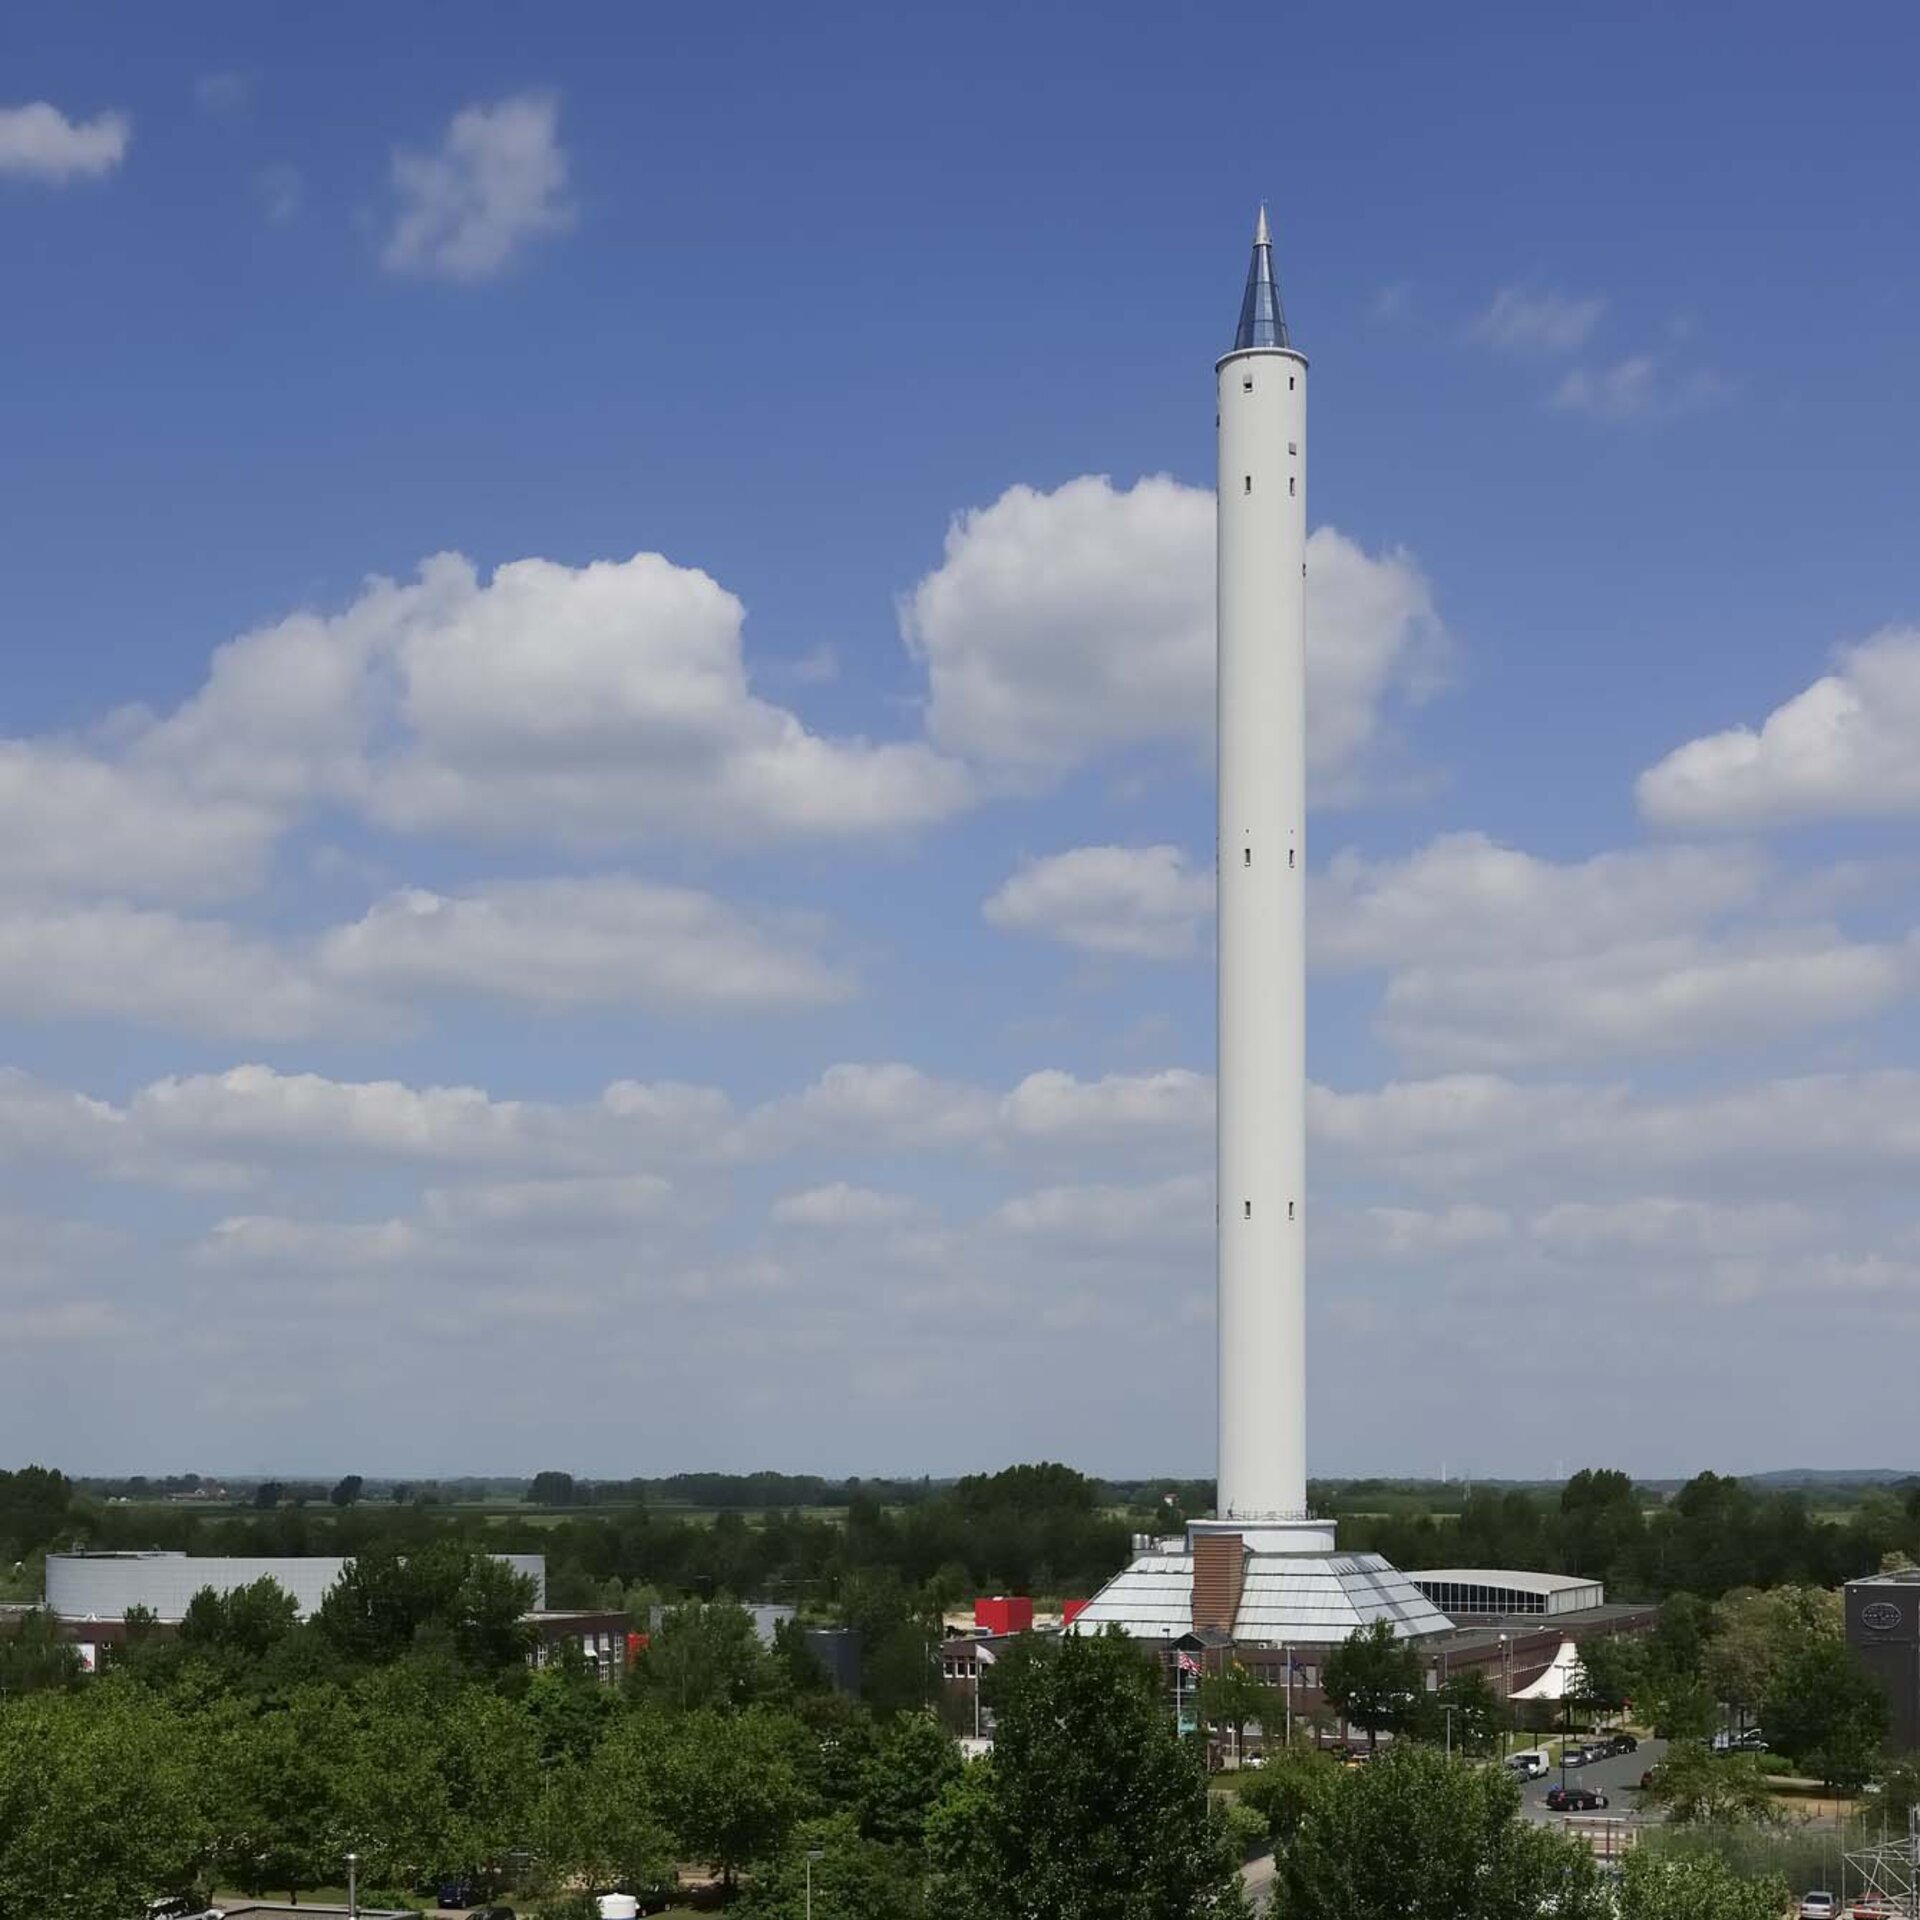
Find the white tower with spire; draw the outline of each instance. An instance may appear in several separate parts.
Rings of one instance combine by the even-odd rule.
[[[1290,342],[1262,207],[1234,347],[1217,362],[1218,1086],[1218,1513],[1222,1521],[1296,1524],[1306,1519],[1305,1392],[1305,640],[1307,359]]]
[[[1409,1638],[1448,1631],[1451,1624],[1413,1583],[1378,1555],[1337,1553],[1334,1526],[1307,1513],[1305,1430],[1305,778],[1306,358],[1292,344],[1275,274],[1265,208],[1261,209],[1234,347],[1217,362],[1218,1082],[1217,1140],[1219,1405],[1217,1518],[1192,1522],[1183,1538],[1137,1541],[1134,1559],[1077,1616],[1075,1632],[1117,1625],[1138,1638],[1170,1642],[1195,1634],[1294,1651],[1341,1642],[1354,1627],[1384,1619]]]

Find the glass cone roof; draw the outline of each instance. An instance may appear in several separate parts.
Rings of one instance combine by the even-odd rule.
[[[1270,238],[1263,207],[1256,233],[1235,342],[1234,351],[1265,347],[1286,348],[1291,345],[1281,297],[1273,269]]]

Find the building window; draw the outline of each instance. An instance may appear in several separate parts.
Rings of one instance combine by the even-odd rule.
[[[1251,1202],[1249,1198],[1243,1203],[1244,1207],[1244,1217],[1249,1220],[1251,1219]]]
[[[1249,474],[1244,476],[1244,482],[1243,487],[1244,493],[1250,495],[1252,486],[1252,476]]]
[[[1297,491],[1297,478],[1290,476],[1289,481],[1289,491],[1290,497],[1296,495]]]
[[[1249,374],[1243,377],[1243,391],[1249,393],[1254,390],[1254,378]]]
[[[1295,387],[1295,380],[1294,376],[1289,376],[1289,390],[1292,391]]]
[[[1290,456],[1297,457],[1298,451],[1297,443],[1293,442],[1289,442],[1288,450]]]
[[[1295,1217],[1295,1202],[1291,1199],[1288,1204],[1288,1218],[1291,1222]]]
[[[1243,865],[1247,867],[1251,866],[1251,849],[1248,847],[1243,849]]]
[[[1291,848],[1289,850],[1289,869],[1292,870],[1295,866],[1296,850]]]

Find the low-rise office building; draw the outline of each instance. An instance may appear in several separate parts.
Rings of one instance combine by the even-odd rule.
[[[1890,1711],[1889,1745],[1898,1753],[1920,1751],[1920,1568],[1905,1568],[1846,1583],[1844,1607],[1847,1641],[1886,1694]]]

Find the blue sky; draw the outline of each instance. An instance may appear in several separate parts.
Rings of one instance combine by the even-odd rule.
[[[1920,1267],[1912,820],[1920,808],[1914,215],[1904,76],[1920,33],[1902,9],[1746,10],[1739,34],[1659,10],[975,9],[963,22],[909,10],[347,9],[305,16],[206,6],[183,15],[21,8],[0,32],[0,629],[7,655],[0,775],[0,1454],[99,1469],[957,1471],[1045,1453],[1100,1472],[1205,1471],[1211,1460],[1211,372],[1233,321],[1254,205],[1269,200],[1294,336],[1313,357],[1312,1468],[1522,1473],[1599,1457],[1645,1472],[1901,1460]],[[1848,1405],[1805,1391],[1814,1355]]]

